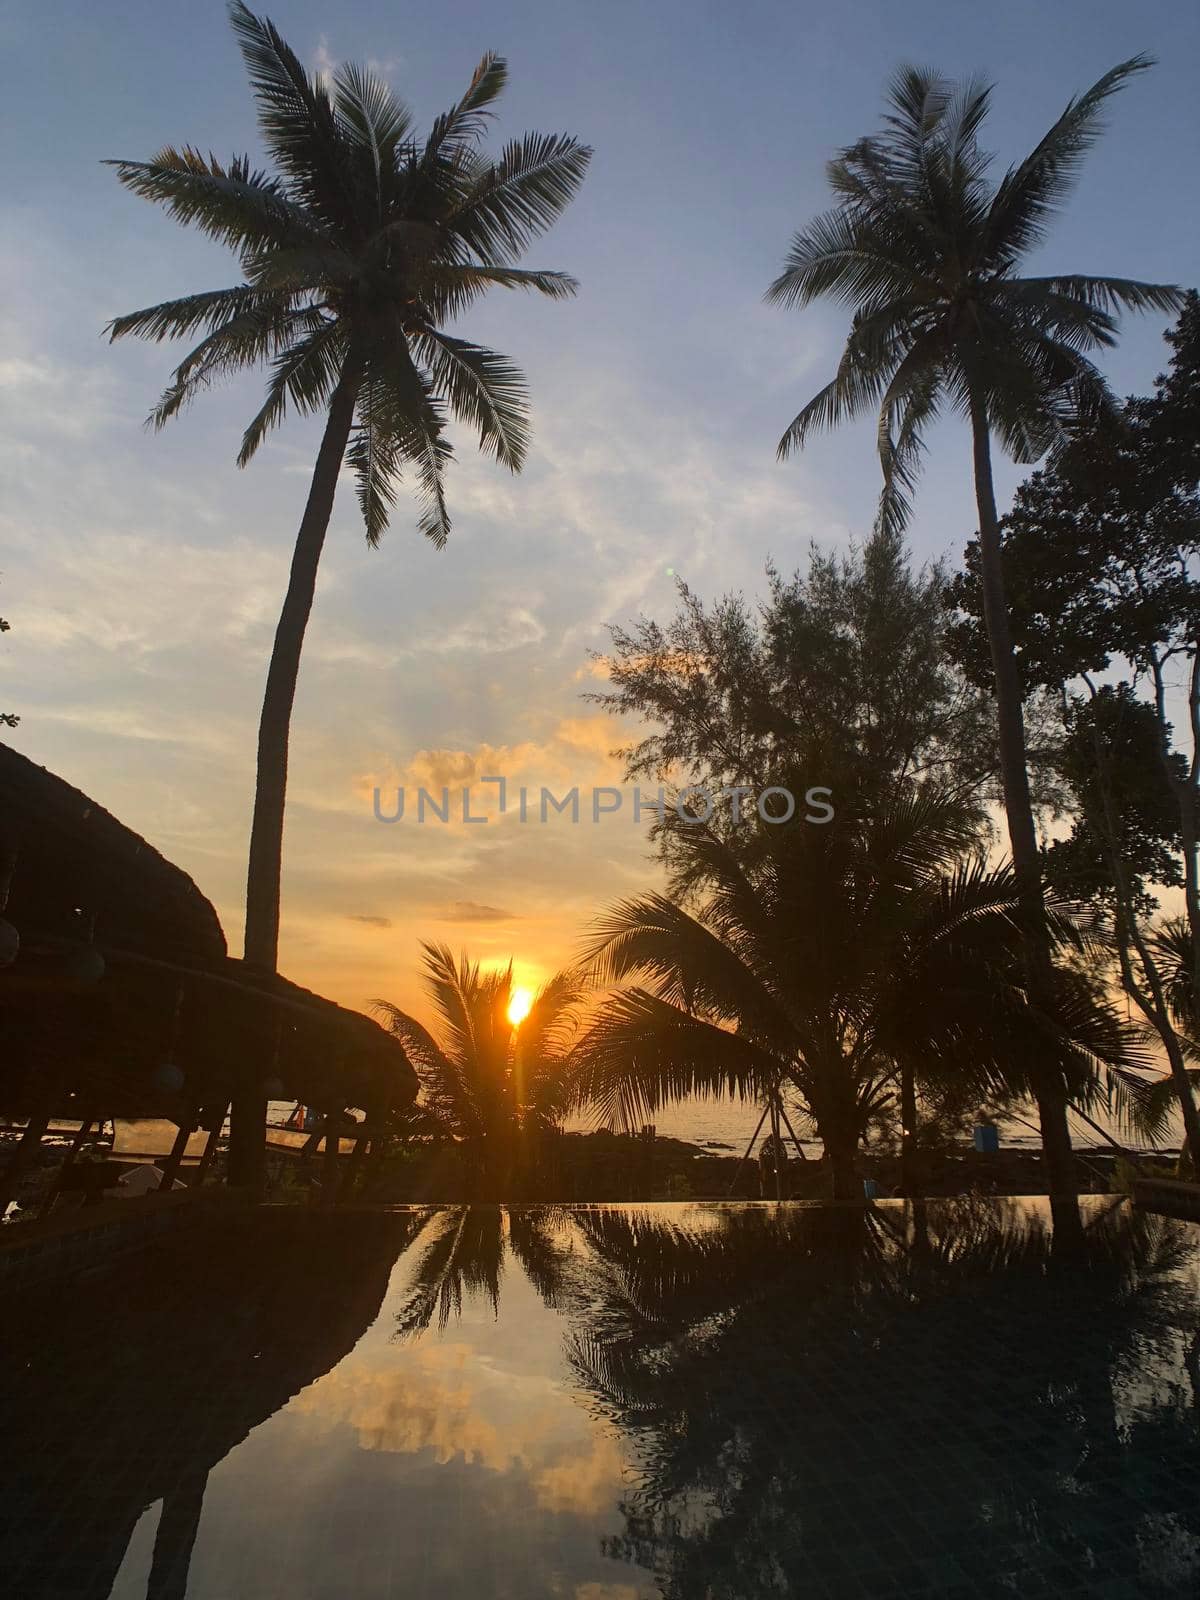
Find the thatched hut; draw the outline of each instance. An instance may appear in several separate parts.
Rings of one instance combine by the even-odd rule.
[[[20,948],[0,969],[0,1113],[34,1119],[57,1115],[167,1117],[188,1126],[223,1114],[235,1093],[301,1100],[330,1114],[354,1106],[376,1118],[413,1103],[417,1081],[399,1043],[371,1020],[273,975],[254,974],[229,955],[215,909],[187,875],[86,795],[0,743],[0,916],[8,925],[9,955],[15,928]]]

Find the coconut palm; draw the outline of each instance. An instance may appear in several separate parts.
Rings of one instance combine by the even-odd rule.
[[[483,150],[483,136],[508,74],[504,59],[485,54],[463,96],[419,139],[410,112],[377,77],[354,65],[340,67],[330,83],[309,74],[270,22],[235,2],[229,12],[258,107],[260,128],[275,171],[257,171],[243,155],[224,163],[189,146],[165,148],[149,161],[112,162],[123,185],[235,251],[243,279],[233,286],[174,299],[115,319],[107,329],[114,340],[131,334],[154,341],[204,335],[179,364],[149,421],[159,428],[215,381],[249,367],[268,367],[266,398],[244,432],[237,462],[244,466],[287,413],[324,414],[325,422],[273,648],[262,709],[247,884],[246,960],[274,972],[278,953],[279,895],[290,716],[319,561],[343,461],[353,469],[368,543],[376,545],[388,523],[402,473],[410,473],[421,499],[419,529],[439,547],[450,533],[443,478],[453,453],[445,431],[451,417],[469,425],[484,451],[515,472],[521,468],[529,441],[528,394],[522,373],[507,357],[446,330],[492,286],[529,290],[557,299],[573,294],[577,284],[563,272],[518,268],[523,251],[562,213],[582,181],[591,152],[571,136],[530,133],[506,145],[494,161]]]
[[[569,1099],[565,1067],[581,992],[578,980],[570,973],[557,974],[534,996],[529,1011],[519,1023],[510,1019],[514,992],[512,966],[487,972],[464,955],[457,960],[447,946],[425,943],[423,969],[425,989],[440,1024],[441,1040],[416,1018],[383,999],[375,1002],[375,1010],[391,1033],[401,1041],[420,1082],[422,1104],[450,1136],[473,1144],[493,1180],[502,1180],[509,1171],[520,1139],[557,1125]]]
[[[898,1074],[907,1065],[927,1084],[955,1076],[979,1093],[1028,1091],[1030,1058],[1053,1062],[1061,1092],[1089,1103],[1100,1093],[1101,1066],[1130,1067],[1142,1064],[1128,1031],[1110,1005],[1073,971],[1053,972],[1051,987],[1033,998],[1020,957],[1022,924],[1016,881],[1011,869],[957,858],[970,838],[957,805],[919,794],[874,817],[839,816],[831,825],[764,828],[756,861],[699,827],[679,830],[696,910],[659,893],[623,901],[602,918],[583,955],[600,979],[613,983],[636,980],[610,995],[573,1050],[573,1094],[611,1119],[633,1125],[673,1099],[726,1094],[764,1105],[795,1095],[824,1143],[835,1197],[861,1195],[854,1169],[857,1146],[870,1122],[890,1106]],[[1052,906],[1047,921],[1056,940],[1079,941],[1066,913]]]
[[[781,458],[801,449],[812,431],[876,411],[883,484],[881,522],[893,528],[904,524],[929,425],[948,409],[971,423],[985,615],[995,680],[1001,773],[1011,850],[1030,928],[1029,957],[1042,983],[1048,983],[1038,851],[1027,773],[1020,678],[1012,646],[1000,560],[1000,534],[992,479],[991,436],[1018,462],[1036,461],[1082,413],[1114,412],[1115,404],[1091,355],[1115,344],[1118,310],[1173,310],[1183,302],[1177,288],[1117,278],[1082,275],[1021,276],[1023,259],[1040,246],[1099,134],[1106,101],[1151,62],[1141,55],[1116,66],[1071,104],[1029,155],[993,184],[978,137],[989,108],[992,87],[974,80],[956,87],[933,72],[906,67],[893,80],[884,130],[843,150],[827,168],[837,203],[793,237],[784,270],[769,288],[767,299],[790,308],[831,296],[855,312],[836,374],[795,417],[778,445]],[[1076,1189],[1065,1108],[1051,1069],[1037,1093],[1052,1189],[1065,1194]]]

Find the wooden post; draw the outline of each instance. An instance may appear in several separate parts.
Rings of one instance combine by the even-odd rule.
[[[641,1139],[643,1146],[641,1166],[642,1170],[641,1187],[643,1191],[642,1198],[653,1200],[656,1125],[643,1125],[641,1132]]]
[[[388,1149],[388,1140],[385,1134],[385,1117],[381,1114],[377,1122],[372,1125],[369,1137],[369,1150],[360,1186],[370,1195]]]
[[[176,1178],[191,1134],[194,1130],[199,1108],[193,1105],[188,1110],[180,1124],[172,1149],[164,1163],[163,1174],[159,1184],[159,1190],[169,1190]]]
[[[325,1122],[321,1196],[321,1205],[332,1205],[336,1199],[339,1161],[339,1136],[338,1127],[340,1116],[340,1107],[338,1112],[332,1111],[327,1112]]]
[[[780,1130],[779,1107],[778,1097],[774,1097],[771,1103],[772,1132],[771,1137],[775,1184],[775,1198],[778,1203],[782,1198],[782,1158],[783,1150]]]
[[[770,1106],[766,1105],[763,1110],[762,1114],[727,1190],[727,1198],[732,1195],[743,1170],[750,1158],[751,1152],[769,1112]]]
[[[6,910],[19,852],[15,836],[0,828],[0,914]]]
[[[339,1199],[351,1198],[364,1167],[364,1162],[373,1138],[377,1120],[365,1113],[364,1120],[360,1125],[353,1149],[346,1162],[339,1189]]]
[[[196,1172],[192,1187],[197,1188],[203,1183],[211,1167],[228,1109],[228,1104],[224,1103],[218,1110]]]
[[[90,1118],[82,1122],[64,1159],[56,1181],[49,1189],[38,1212],[39,1219],[49,1215],[60,1195],[62,1176],[73,1164],[92,1127],[94,1119]]]
[[[788,1117],[782,1101],[780,1101],[779,1109],[797,1151],[798,1159],[803,1162],[808,1159]]]
[[[260,1197],[265,1186],[266,1150],[265,1139],[267,1099],[255,1085],[234,1094],[231,1101],[231,1127],[229,1153],[229,1184],[249,1190],[256,1198]]]

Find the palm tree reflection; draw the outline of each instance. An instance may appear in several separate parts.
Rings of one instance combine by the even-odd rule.
[[[999,1594],[1069,1573],[1126,1581],[1128,1594],[1185,1594],[1200,1576],[1200,1509],[1182,1484],[1150,1487],[1147,1469],[1171,1461],[1200,1485],[1195,1415],[1150,1389],[1156,1374],[1181,1369],[1171,1345],[1197,1318],[1177,1272],[1189,1250],[1179,1226],[1112,1208],[1093,1220],[1080,1253],[1058,1258],[1050,1229],[1021,1211],[965,1204],[939,1208],[916,1231],[855,1214],[795,1213],[763,1251],[754,1237],[760,1213],[733,1218],[704,1253],[726,1248],[731,1258],[706,1297],[703,1272],[694,1275],[695,1300],[662,1337],[573,1343],[572,1364],[620,1425],[641,1431],[643,1480],[624,1508],[628,1528],[609,1553],[652,1570],[669,1598],[800,1593],[815,1571],[911,1586],[923,1576]],[[627,1231],[606,1229],[605,1249],[626,1256]],[[1113,1549],[1114,1511],[1127,1535]]]
[[[616,1208],[459,1211],[439,1217],[426,1233],[401,1328],[410,1335],[460,1310],[465,1292],[497,1301],[508,1251],[565,1323],[565,1357],[581,1392],[623,1435],[639,1470],[622,1507],[626,1530],[604,1544],[610,1557],[650,1570],[668,1600],[735,1600],[806,1592],[815,1580],[902,1594],[925,1582],[995,1595],[1078,1581],[1140,1596],[1191,1595],[1200,1579],[1200,1459],[1194,1370],[1200,1317],[1186,1267],[1195,1251],[1185,1227],[1111,1202],[1089,1212],[1082,1242],[1063,1252],[1043,1207],[965,1200],[903,1208]]]

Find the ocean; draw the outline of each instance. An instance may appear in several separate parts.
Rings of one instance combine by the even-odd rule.
[[[703,1099],[692,1097],[660,1112],[654,1120],[657,1134],[740,1155],[744,1151],[759,1121],[762,1109],[730,1099]],[[1040,1149],[1036,1110],[1030,1109],[1023,1122],[1011,1118],[1001,1123],[1001,1143],[1007,1148]],[[1070,1112],[1072,1136],[1076,1147],[1103,1146],[1104,1140],[1076,1115]],[[1147,1151],[1155,1147],[1126,1135],[1102,1112],[1093,1118],[1127,1149]],[[821,1143],[811,1136],[811,1129],[794,1120],[795,1129],[806,1155],[815,1159],[821,1155]],[[1183,1140],[1182,1120],[1175,1116],[1157,1149],[1178,1150]],[[270,1101],[269,1120],[281,1124],[292,1110],[295,1102]],[[567,1122],[568,1131],[590,1131],[599,1125],[593,1117],[577,1116]]]
[[[740,1155],[745,1149],[761,1116],[761,1109],[729,1099],[712,1100],[691,1098],[659,1113],[654,1121],[658,1135],[675,1138],[710,1147],[726,1147]],[[1135,1152],[1153,1149],[1178,1150],[1183,1140],[1182,1119],[1175,1115],[1157,1148],[1124,1132],[1101,1111],[1092,1118],[1123,1146]],[[1034,1107],[1022,1115],[1026,1122],[1008,1119],[1001,1123],[1001,1144],[1010,1148],[1039,1149],[1041,1144]],[[1102,1146],[1106,1142],[1075,1113],[1069,1113],[1073,1141],[1077,1147]],[[819,1140],[806,1136],[811,1130],[792,1120],[806,1155],[816,1158],[822,1153]],[[596,1126],[594,1119],[576,1118],[567,1125],[573,1130],[586,1130]]]

